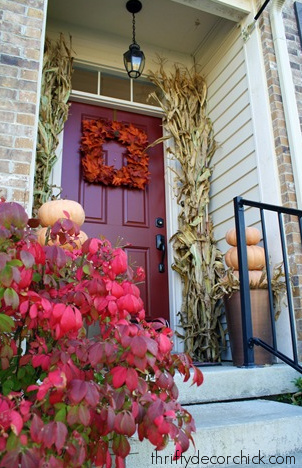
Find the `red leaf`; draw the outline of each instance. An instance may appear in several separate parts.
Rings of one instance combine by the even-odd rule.
[[[125,458],[130,452],[130,445],[127,439],[124,435],[116,434],[113,439],[112,449],[114,454],[123,458]]]
[[[108,442],[106,442],[101,439],[98,443],[97,446],[97,451],[96,455],[95,464],[98,466],[104,466],[106,462],[108,449]]]
[[[138,384],[138,375],[136,370],[131,368],[128,368],[127,371],[126,380],[126,384],[130,391],[134,391],[137,388]]]
[[[158,428],[158,427],[153,424],[150,424],[147,429],[147,436],[150,442],[157,447],[160,447],[162,444],[164,439],[164,435],[160,434]]]
[[[147,350],[147,346],[146,342],[143,337],[139,336],[135,336],[132,340],[131,345],[131,349],[134,355],[139,356],[137,357],[143,358],[146,354]]]
[[[21,468],[37,468],[38,465],[39,467],[40,459],[32,449],[30,449],[23,453],[22,452],[21,461]]]
[[[104,354],[104,344],[102,343],[96,343],[92,345],[89,350],[89,360],[92,366],[93,367],[97,365],[98,363],[102,361]]]
[[[30,428],[30,434],[33,441],[33,442],[40,443],[42,440],[42,430],[44,426],[44,425],[41,419],[35,414],[33,417]]]
[[[100,397],[99,392],[95,384],[91,382],[87,382],[87,392],[85,398],[86,402],[92,406],[92,407],[96,407],[97,403],[98,404]]]
[[[127,412],[125,412],[122,414],[122,418],[120,424],[120,429],[123,434],[129,436],[129,437],[133,435],[135,433],[136,427],[134,419],[131,413]]]
[[[147,414],[151,421],[152,421],[156,418],[164,413],[164,403],[159,399],[158,398],[155,402],[150,405],[148,409]]]
[[[86,405],[81,405],[79,408],[79,418],[81,422],[84,426],[88,426],[90,424],[91,418],[90,411]]]
[[[158,346],[157,342],[153,339],[146,337],[145,338],[145,339],[147,346],[148,351],[155,356],[157,355],[158,350]]]
[[[79,407],[70,407],[68,411],[67,417],[67,421],[69,425],[71,425],[75,424],[79,422]]]
[[[118,366],[114,368],[109,372],[113,375],[113,385],[115,388],[119,388],[125,383],[127,375],[127,368],[120,366]]]
[[[73,381],[72,379],[70,386],[71,388],[69,394],[70,399],[73,403],[77,404],[81,402],[85,397],[87,392],[87,386],[88,384],[84,381],[78,379],[74,379]]]
[[[122,458],[118,456],[116,456],[115,463],[115,467],[118,468],[125,468],[125,462],[124,458]]]
[[[204,377],[203,379],[203,375],[199,368],[198,368],[194,366],[194,373],[192,385],[196,383],[198,387],[199,386],[203,383]]]
[[[57,449],[58,452],[60,452],[64,446],[68,432],[68,431],[65,424],[62,422],[58,421],[57,423],[56,421],[56,436],[55,445]]]
[[[55,422],[50,422],[44,426],[42,433],[43,433],[43,442],[45,447],[49,448],[55,443],[56,435],[55,426]]]
[[[19,451],[17,450],[12,450],[8,452],[7,453],[1,460],[0,463],[0,467],[3,468],[19,468]]]

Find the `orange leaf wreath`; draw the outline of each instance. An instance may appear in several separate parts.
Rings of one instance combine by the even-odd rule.
[[[95,120],[82,120],[82,127],[81,150],[83,155],[81,160],[84,179],[90,183],[98,183],[110,186],[125,186],[129,188],[133,188],[144,189],[149,182],[150,176],[148,169],[149,158],[146,152],[148,142],[146,133],[131,124],[125,124],[121,122],[99,119]],[[115,140],[126,147],[126,154],[127,164],[120,169],[110,166],[104,164],[104,158],[103,143],[111,140]]]

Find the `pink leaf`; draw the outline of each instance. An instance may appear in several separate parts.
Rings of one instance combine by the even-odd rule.
[[[21,250],[20,255],[21,260],[23,263],[26,269],[28,269],[32,267],[35,263],[35,259],[33,255],[29,252],[25,250]]]
[[[66,386],[66,377],[65,373],[59,370],[57,370],[50,372],[48,375],[49,382],[51,382],[51,384],[57,388],[65,388]]]
[[[61,329],[63,332],[67,332],[75,328],[76,324],[76,322],[75,315],[71,306],[67,306],[65,310],[61,319],[60,324]]]
[[[127,375],[127,368],[120,366],[118,366],[114,368],[109,372],[113,375],[113,385],[115,388],[119,388],[125,383]]]
[[[158,335],[159,347],[160,352],[165,353],[163,354],[170,352],[172,348],[173,344],[169,338],[165,335],[163,334]]]
[[[53,308],[52,314],[56,319],[61,318],[66,308],[66,305],[61,303],[57,303],[59,304],[55,304]]]
[[[11,420],[11,428],[15,435],[19,435],[23,427],[23,420],[19,413],[13,410],[10,414]]]

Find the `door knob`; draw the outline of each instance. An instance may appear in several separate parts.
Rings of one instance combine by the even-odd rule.
[[[165,242],[165,236],[161,234],[157,234],[156,237],[156,248],[162,252],[162,256],[161,261],[158,266],[159,272],[162,273],[166,270],[165,269],[164,261],[166,249]]]

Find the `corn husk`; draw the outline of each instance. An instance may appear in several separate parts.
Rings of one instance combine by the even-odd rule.
[[[178,230],[171,238],[174,251],[174,269],[181,277],[183,285],[183,295],[182,308],[179,312],[181,324],[184,331],[183,337],[186,349],[194,359],[203,362],[219,362],[224,337],[224,333],[220,322],[221,308],[213,290],[215,283],[223,276],[224,268],[221,254],[214,239],[212,222],[208,214],[210,180],[212,172],[211,161],[216,149],[212,123],[206,113],[206,97],[207,89],[205,81],[195,70],[191,72],[176,65],[173,73],[167,75],[161,61],[159,72],[149,74],[151,81],[156,84],[160,92],[155,92],[151,96],[164,111],[163,124],[167,135],[153,143],[156,144],[170,138],[174,138],[174,147],[167,150],[179,162],[180,168],[179,172],[175,172],[175,191],[180,210],[178,218]]]
[[[71,37],[68,45],[62,33],[58,39],[54,44],[47,38],[45,39],[40,101],[38,131],[37,140],[34,188],[34,211],[35,215],[40,206],[46,201],[51,198],[53,188],[49,183],[51,172],[54,165],[57,160],[56,151],[59,142],[58,137],[62,130],[65,122],[68,116],[69,103],[68,102],[71,90],[71,82],[73,58],[71,54]]]

